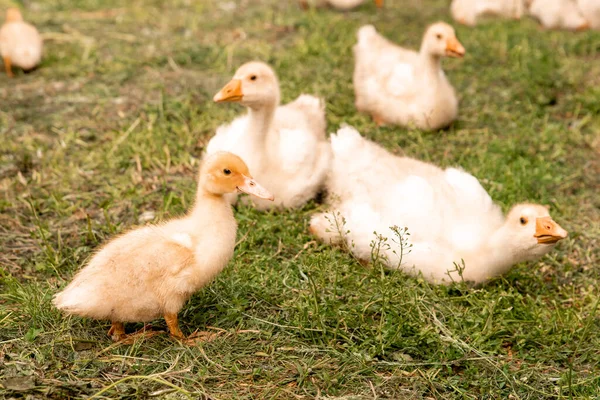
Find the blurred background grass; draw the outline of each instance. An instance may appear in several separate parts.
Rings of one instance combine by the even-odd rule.
[[[451,129],[433,134],[393,127],[379,128],[354,109],[352,48],[357,28],[369,22],[394,42],[417,48],[426,25],[439,19],[449,21],[448,1],[389,1],[382,11],[369,2],[349,13],[322,9],[303,12],[294,1],[263,0],[215,1],[52,1],[16,3],[0,0],[0,9],[19,4],[46,39],[44,61],[38,70],[11,80],[0,73],[0,265],[0,379],[2,396],[30,395],[53,398],[150,398],[315,398],[596,398],[599,394],[600,322],[598,315],[598,268],[600,241],[600,33],[543,32],[533,20],[511,21],[489,20],[475,28],[455,27],[468,53],[463,60],[444,60],[444,69],[460,96],[460,117]],[[213,104],[211,98],[241,64],[254,58],[271,63],[279,75],[284,103],[305,92],[325,97],[329,132],[346,122],[393,151],[445,166],[460,165],[477,177],[506,211],[514,202],[529,201],[550,204],[553,218],[570,232],[570,237],[539,262],[523,264],[482,288],[436,287],[401,273],[363,267],[341,251],[314,243],[307,230],[308,217],[321,206],[313,203],[298,211],[261,214],[243,206],[237,209],[240,242],[234,260],[212,285],[194,296],[180,316],[184,333],[218,327],[218,338],[191,348],[161,337],[128,346],[113,346],[106,335],[108,323],[60,316],[49,301],[105,239],[154,217],[156,221],[183,213],[193,201],[196,172],[203,148],[218,126],[244,111],[238,106]]]

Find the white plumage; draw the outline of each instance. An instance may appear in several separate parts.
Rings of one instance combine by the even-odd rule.
[[[238,101],[249,108],[248,114],[234,119],[231,123],[219,127],[215,135],[209,142],[206,150],[207,154],[222,150],[229,151],[239,156],[246,162],[256,178],[260,180],[275,196],[275,202],[270,202],[253,199],[253,204],[259,209],[300,207],[316,195],[323,185],[330,163],[331,156],[330,147],[325,134],[326,123],[323,101],[313,96],[303,94],[294,101],[279,107],[279,85],[275,74],[271,68],[264,63],[252,62],[240,67],[231,82],[215,97],[216,101]],[[226,91],[234,88],[230,85],[234,85],[239,93],[233,97],[227,97]],[[236,202],[236,197],[230,197],[232,202]]]
[[[577,4],[580,11],[582,15],[586,20],[589,23],[590,27],[597,30],[600,29],[600,0],[577,0]]]
[[[440,65],[440,59],[444,56],[462,57],[465,51],[456,38],[453,28],[445,23],[435,23],[427,29],[419,53],[405,49],[392,43],[377,32],[373,26],[369,25],[360,28],[357,35],[358,41],[354,47],[355,67],[353,79],[356,99],[355,103],[358,110],[370,114],[378,124],[394,124],[404,126],[413,126],[425,130],[434,130],[447,126],[456,118],[458,110],[458,102],[454,89],[448,81]]]
[[[524,0],[453,0],[450,9],[453,19],[460,23],[471,26],[476,25],[479,17],[486,16],[497,16],[518,19],[522,17],[525,7]]]
[[[532,204],[522,204],[515,206],[506,218],[475,177],[460,169],[450,168],[443,170],[435,166],[411,158],[394,156],[378,145],[365,139],[352,127],[344,127],[332,136],[333,165],[327,183],[331,208],[328,212],[315,215],[311,221],[311,232],[325,242],[338,243],[345,242],[358,259],[371,260],[372,244],[378,240],[375,232],[388,238],[380,253],[389,267],[402,269],[410,273],[422,273],[425,278],[433,282],[442,283],[460,279],[454,264],[464,260],[467,265],[462,277],[469,281],[482,282],[507,270],[515,263],[536,258],[548,252],[554,244],[538,244],[536,220],[547,218],[557,240],[566,236],[566,232],[550,219],[546,207]],[[406,227],[410,235],[404,235],[404,251],[391,226]],[[522,225],[520,218],[524,218],[528,221]]]
[[[529,14],[538,19],[543,26],[547,29],[586,30],[590,25],[580,10],[575,0],[532,0],[528,10]]]

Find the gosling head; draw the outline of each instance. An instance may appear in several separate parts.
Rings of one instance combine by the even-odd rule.
[[[506,217],[505,227],[511,242],[514,246],[514,251],[517,261],[524,261],[536,259],[544,255],[554,248],[557,242],[567,237],[569,233],[565,230],[550,217],[547,207],[535,204],[518,204],[513,207]]]
[[[465,49],[461,43],[457,39],[454,28],[448,24],[443,22],[438,22],[429,26],[425,33],[423,41],[423,46],[429,54],[441,57],[445,56],[462,58],[465,53]]]
[[[21,13],[19,9],[17,8],[8,8],[6,12],[6,22],[16,22],[23,21],[23,18]]]
[[[253,108],[258,108],[262,106],[276,105],[279,101],[279,84],[275,73],[271,67],[264,63],[255,61],[246,63],[239,68],[230,82],[225,85],[212,99],[216,102],[238,102],[245,106]]]
[[[274,196],[252,178],[247,166],[241,158],[229,152],[219,152],[208,156],[204,162],[200,174],[200,186],[206,191],[215,195],[223,195],[229,193],[240,192],[250,194],[262,199],[274,200]]]

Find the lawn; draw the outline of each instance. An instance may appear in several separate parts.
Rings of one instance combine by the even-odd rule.
[[[136,398],[316,398],[457,398],[482,399],[598,398],[600,394],[600,83],[600,32],[543,32],[533,20],[511,21],[490,20],[475,28],[457,26],[457,34],[467,51],[463,60],[445,60],[442,65],[460,95],[460,119],[448,130],[431,133],[377,125],[354,109],[352,48],[357,28],[370,22],[392,40],[417,48],[427,23],[449,19],[447,0],[389,0],[382,11],[369,1],[350,13],[325,9],[302,12],[294,0],[178,0],[169,5],[159,1],[50,0],[25,2],[24,17],[36,24],[46,38],[44,62],[37,71],[10,79],[0,72],[0,397],[129,399]],[[182,214],[194,200],[196,172],[205,145],[218,126],[244,111],[240,106],[212,103],[212,97],[240,65],[255,58],[271,63],[279,75],[284,103],[305,92],[325,98],[329,133],[345,122],[394,151],[444,166],[461,166],[476,176],[505,211],[516,202],[530,201],[550,205],[553,218],[571,234],[540,261],[517,265],[508,274],[476,289],[460,282],[444,288],[376,265],[367,268],[339,249],[317,244],[307,232],[309,216],[324,206],[314,202],[297,211],[260,213],[242,205],[236,209],[239,242],[233,261],[213,283],[194,296],[179,316],[184,334],[200,330],[215,333],[207,340],[190,347],[162,335],[128,345],[112,343],[106,333],[110,323],[60,315],[50,300],[105,240],[134,226]],[[164,330],[164,321],[158,319],[152,326]],[[2,10],[13,3],[0,0]],[[128,324],[129,331],[143,325]]]

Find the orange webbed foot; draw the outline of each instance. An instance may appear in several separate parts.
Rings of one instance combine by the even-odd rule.
[[[153,327],[150,325],[146,325],[141,329],[137,331],[130,334],[126,334],[123,322],[115,322],[113,321],[110,330],[109,328],[108,334],[114,342],[117,342],[125,344],[131,344],[140,338],[144,338],[144,339],[159,335],[164,333],[164,331],[155,331],[151,329]]]
[[[136,341],[142,339],[148,339],[158,335],[161,335],[165,333],[164,331],[148,329],[150,328],[145,327],[131,334],[127,334],[118,342],[125,344],[132,344]]]
[[[216,332],[204,331],[196,331],[187,337],[183,334],[178,325],[178,319],[176,314],[165,314],[164,318],[167,324],[169,331],[171,337],[177,340],[186,345],[191,346],[195,345],[199,342],[209,342],[213,340],[227,331],[222,330]]]
[[[111,326],[107,333],[111,338],[113,341],[117,342],[123,339],[127,336],[125,332],[124,325],[122,322],[117,322],[113,321]]]

